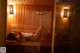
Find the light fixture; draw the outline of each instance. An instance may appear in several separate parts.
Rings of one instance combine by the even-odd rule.
[[[64,9],[64,13],[63,17],[68,18],[69,15],[68,14],[69,9]]]
[[[14,14],[14,6],[13,5],[9,5],[9,14]]]
[[[61,16],[61,17],[66,18],[70,17],[69,16],[69,7],[65,7],[62,9]]]

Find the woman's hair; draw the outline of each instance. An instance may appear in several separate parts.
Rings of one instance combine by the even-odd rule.
[[[13,33],[9,33],[7,37],[7,40],[16,40],[15,34]]]

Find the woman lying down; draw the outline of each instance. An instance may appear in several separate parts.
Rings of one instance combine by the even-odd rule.
[[[50,33],[46,32],[48,31],[43,30],[43,28],[41,27],[39,28],[38,29],[35,33],[31,33],[19,32],[12,32],[7,35],[7,40],[8,40],[15,41],[13,40],[18,41],[51,41],[51,37]]]
[[[7,40],[16,41],[27,41],[28,39],[26,38],[29,38],[33,36],[33,34],[31,33],[17,32],[12,32],[7,35]]]

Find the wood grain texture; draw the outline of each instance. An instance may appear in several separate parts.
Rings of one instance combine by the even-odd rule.
[[[51,42],[22,42],[10,41],[6,41],[6,45],[15,45],[28,46],[39,46],[37,47],[44,46],[51,46]],[[34,43],[34,44],[33,45],[33,43]]]
[[[12,23],[10,23],[11,26],[8,27],[11,29],[11,27],[16,27],[14,26],[21,27],[17,29],[21,30],[20,29],[24,30],[27,29],[25,30],[30,29],[27,27],[31,27],[30,28],[35,30],[36,28],[34,27],[40,28],[38,27],[42,26],[49,32],[51,32],[52,26],[51,28],[51,24],[52,20],[51,21],[52,17],[52,15],[53,11],[52,13],[53,8],[49,6],[38,6],[24,5],[18,5],[20,4],[16,5],[16,13],[14,17],[13,15],[13,19]],[[37,14],[38,12],[43,13],[41,14]],[[9,21],[7,22],[9,23]]]
[[[0,47],[4,47],[5,46],[4,41],[5,41],[6,29],[6,0],[0,0]]]
[[[54,5],[54,0],[7,0],[10,4],[11,2],[17,4],[21,4],[34,5],[47,5],[51,6]]]

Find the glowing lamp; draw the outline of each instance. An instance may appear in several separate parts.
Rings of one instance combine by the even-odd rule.
[[[9,14],[14,14],[14,6],[13,5],[9,5]]]
[[[66,18],[70,17],[69,16],[69,7],[65,7],[62,9],[61,16],[61,17]]]

